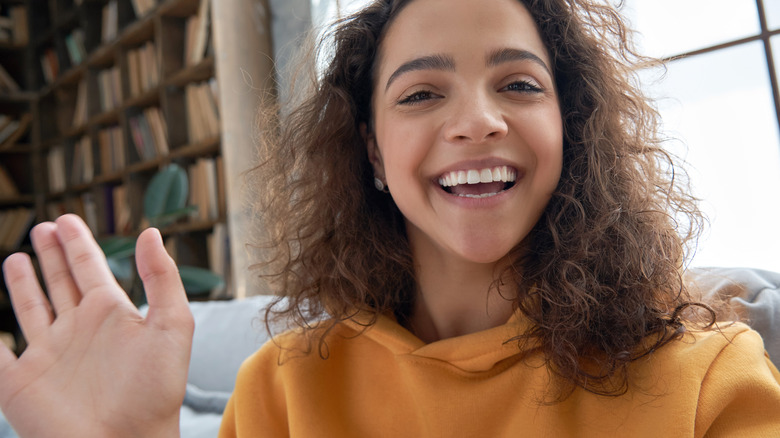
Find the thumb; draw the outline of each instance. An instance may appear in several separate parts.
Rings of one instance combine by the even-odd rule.
[[[143,231],[138,238],[136,245],[136,265],[146,293],[149,309],[147,321],[161,329],[170,329],[176,327],[185,327],[192,318],[187,299],[176,264],[165,250],[159,230],[155,228],[150,228]]]

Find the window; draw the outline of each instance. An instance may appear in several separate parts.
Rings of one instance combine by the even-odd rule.
[[[710,221],[692,262],[693,266],[745,266],[780,271],[780,252],[773,247],[780,244],[780,135],[779,118],[775,101],[777,69],[766,54],[772,52],[775,64],[780,60],[780,35],[780,11],[780,2],[773,0],[627,0],[623,11],[639,34],[637,40],[640,48],[648,55],[673,58],[661,80],[656,72],[645,72],[643,78],[648,94],[656,98],[662,115],[665,134],[679,140],[670,142],[670,150],[686,159],[694,193],[702,200],[702,207]],[[768,25],[762,28],[759,10],[765,10]],[[775,49],[767,50],[773,42]]]

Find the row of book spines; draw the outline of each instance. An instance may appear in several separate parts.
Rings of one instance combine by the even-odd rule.
[[[127,51],[128,77],[130,92],[132,96],[138,95],[158,85],[159,81],[159,70],[157,61],[155,44],[151,41],[147,41],[144,45],[137,49]]]
[[[206,235],[206,247],[208,264],[208,268],[215,273],[223,277],[227,283],[229,275],[230,258],[229,249],[229,239],[227,231],[227,225],[221,222],[214,225],[212,231]],[[171,235],[164,238],[164,245],[169,255],[178,263],[181,259],[180,250],[187,250],[188,245],[181,242],[182,238],[178,235]],[[209,299],[230,298],[224,294],[227,289],[223,286],[212,290],[209,295]]]
[[[81,216],[95,236],[122,234],[128,234],[132,232],[130,221],[130,210],[127,205],[126,190],[124,186],[120,185],[112,186],[106,185],[98,193],[91,191],[83,192],[77,197],[65,201],[51,202],[46,205],[46,213],[49,218],[55,218],[67,213],[73,213]]]
[[[14,250],[20,246],[28,232],[35,218],[35,213],[34,209],[25,207],[18,207],[16,208],[0,210],[0,249],[7,250]]]
[[[158,107],[147,107],[139,114],[133,117],[129,118],[128,122],[134,145],[139,157],[144,160],[150,160],[160,156],[168,155],[169,151],[169,147],[167,139],[168,133],[167,125]]]
[[[106,234],[129,234],[136,228],[132,222],[131,209],[126,186],[122,184],[116,185],[105,185],[98,191],[85,191],[78,196],[65,202],[54,202],[47,204],[47,213],[52,219],[66,213],[72,212],[82,216],[95,235]],[[187,168],[189,183],[189,204],[197,207],[190,219],[201,221],[216,221],[225,215],[225,196],[223,167],[221,157],[212,158],[201,158]],[[96,199],[96,192],[102,199]]]
[[[105,43],[111,42],[118,36],[119,30],[119,7],[118,0],[109,0],[102,10],[102,15],[101,40]],[[144,15],[150,10],[157,4],[154,0],[133,0],[133,7],[138,18]]]
[[[190,142],[198,142],[220,134],[219,99],[219,93],[215,78],[211,78],[209,81],[196,84],[190,84],[185,89],[186,113],[187,117],[188,135]]]
[[[226,209],[224,168],[221,155],[216,157],[203,157],[198,159],[191,165],[187,168],[189,183],[189,204],[198,207],[197,212],[197,218],[204,221],[216,220],[225,216]]]
[[[72,66],[80,65],[86,58],[88,54],[86,49],[84,40],[85,38],[83,30],[79,29],[75,29],[65,37],[65,45],[68,57]],[[57,53],[54,47],[47,47],[40,56],[40,61],[45,82],[48,84],[54,83],[59,76],[62,69],[60,63]]]
[[[112,110],[120,105],[122,101],[121,84],[120,72],[118,66],[113,66],[113,67],[100,71],[97,76],[98,80],[98,90],[100,98],[101,109],[104,111],[108,111]],[[86,95],[84,95],[84,100],[86,100]]]
[[[209,39],[210,28],[209,0],[201,0],[198,12],[187,19],[185,26],[185,35],[184,39],[185,43],[184,57],[183,61],[185,65],[194,65],[200,62],[204,57],[209,48],[210,38]]]
[[[64,145],[56,145],[50,148],[47,157],[49,181],[49,189],[53,192],[60,192],[66,190],[68,183],[68,178],[66,170],[70,165],[70,184],[75,185],[90,182],[97,173],[95,167],[95,161],[90,138],[86,136],[76,142],[70,163],[66,163],[66,153]],[[98,132],[97,138],[99,154],[100,173],[107,174],[120,170],[125,167],[124,143],[120,127],[114,126]]]

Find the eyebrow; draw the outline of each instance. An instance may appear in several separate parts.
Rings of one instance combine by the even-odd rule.
[[[432,70],[455,71],[455,63],[453,57],[442,55],[431,55],[414,59],[403,64],[392,73],[388,79],[386,86],[386,91],[394,80],[401,75],[412,71],[427,70]]]
[[[489,67],[494,67],[504,63],[516,61],[522,61],[529,60],[542,66],[551,77],[552,73],[546,63],[539,57],[530,51],[510,48],[503,48],[493,51],[488,55],[486,65]]]
[[[403,64],[394,71],[390,76],[386,84],[386,91],[395,79],[404,74],[412,71],[429,70],[455,71],[455,63],[453,58],[449,56],[436,54],[422,57],[414,59]],[[525,50],[509,48],[502,48],[492,52],[487,56],[486,65],[489,67],[494,67],[504,63],[516,61],[524,61],[529,60],[542,66],[548,74],[552,75],[547,65],[541,58],[529,51]]]

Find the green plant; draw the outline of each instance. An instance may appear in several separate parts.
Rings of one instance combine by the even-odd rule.
[[[174,163],[167,166],[154,175],[149,184],[144,195],[144,215],[151,226],[162,228],[174,223],[194,211],[196,206],[186,206],[189,186],[186,172],[179,166]],[[132,236],[114,236],[98,242],[105,255],[109,266],[116,278],[121,281],[132,281],[133,288],[140,284],[135,278],[132,260],[135,251],[136,237]],[[184,265],[177,265],[187,295],[199,295],[224,285],[224,279],[217,274],[207,269]],[[144,294],[133,294],[137,305],[143,300]]]
[[[146,190],[144,197],[144,214],[151,226],[161,228],[169,225],[184,217],[189,215],[196,210],[196,206],[186,206],[189,187],[186,171],[176,164],[172,163],[161,170],[153,176]]]

